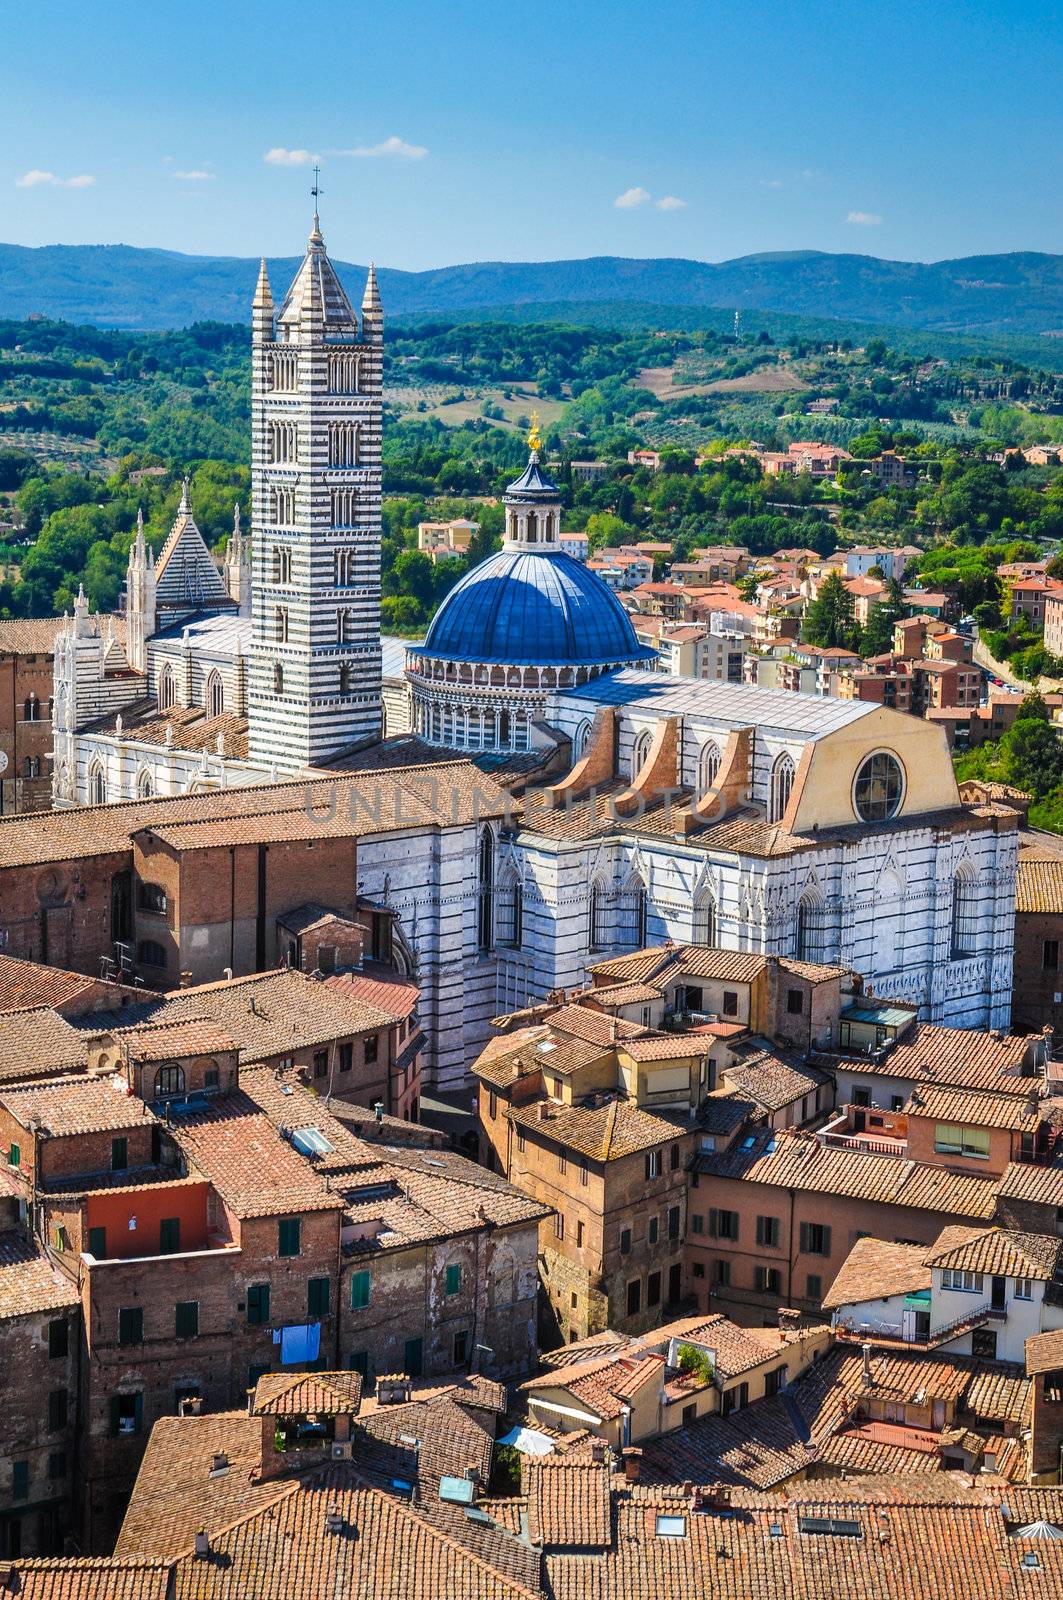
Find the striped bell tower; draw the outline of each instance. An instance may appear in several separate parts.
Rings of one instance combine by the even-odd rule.
[[[380,580],[382,373],[383,317],[374,270],[370,268],[362,304],[361,327],[326,252],[316,209],[306,254],[280,310],[276,312],[263,260],[252,308],[252,640],[249,665],[249,759],[287,772],[324,762],[347,748],[378,739],[381,726]]]

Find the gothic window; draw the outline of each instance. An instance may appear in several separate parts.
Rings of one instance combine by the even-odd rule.
[[[692,942],[698,945],[715,946],[717,942],[717,910],[714,896],[709,888],[702,888],[695,897],[693,907]]]
[[[632,781],[636,779],[644,766],[652,743],[652,731],[645,730],[636,737],[633,747],[631,762],[630,776]]]
[[[293,487],[273,485],[269,489],[270,511],[270,521],[275,526],[288,526],[295,522],[295,492]]]
[[[636,948],[642,948],[646,945],[647,931],[647,897],[645,885],[636,877],[629,883],[625,896],[625,942]]]
[[[276,642],[284,643],[288,641],[289,633],[289,616],[287,607],[279,606],[275,608],[274,621],[274,635]]]
[[[355,467],[359,465],[360,424],[348,422],[331,424],[329,431],[329,466],[334,467]]]
[[[297,431],[295,422],[273,422],[269,425],[268,436],[268,451],[269,461],[274,464],[292,464],[298,461],[297,448]]]
[[[796,955],[798,959],[811,962],[823,961],[825,954],[824,943],[826,932],[826,909],[820,896],[813,891],[802,896],[797,908],[796,931]]]
[[[160,1067],[155,1074],[154,1097],[159,1098],[183,1094],[185,1085],[185,1078],[184,1071],[178,1063],[169,1063]]]
[[[478,880],[477,935],[478,947],[481,952],[487,952],[493,947],[495,935],[494,857],[495,853],[494,840],[490,828],[485,827],[481,830],[478,858]]]
[[[176,678],[171,666],[167,664],[162,667],[158,677],[158,707],[160,711],[165,711],[173,707],[176,701]]]
[[[500,886],[498,900],[498,917],[497,938],[500,945],[518,949],[522,946],[523,928],[523,886],[515,870],[510,867]]]
[[[275,695],[283,695],[284,691],[284,672],[283,665],[279,662],[274,663],[273,680],[273,691]]]
[[[978,942],[978,893],[974,874],[965,863],[954,877],[951,927],[950,958],[955,960],[976,954]]]
[[[337,528],[353,526],[358,520],[358,490],[352,486],[331,489],[331,500],[332,526]]]
[[[275,584],[290,584],[292,576],[292,552],[287,546],[278,545],[273,547],[272,556],[272,577]]]
[[[96,759],[89,768],[88,781],[89,803],[95,805],[105,804],[107,800],[107,785],[103,764]]]
[[[40,720],[40,703],[36,695],[31,693],[25,702],[24,711],[24,720],[28,722],[36,722]]]
[[[143,765],[138,772],[136,782],[137,797],[143,799],[153,797],[155,793],[155,787],[153,774],[151,768]]]
[[[603,948],[607,942],[606,935],[605,912],[606,891],[605,886],[598,878],[591,883],[589,902],[589,943],[591,951]]]
[[[791,794],[795,777],[795,768],[793,760],[786,752],[776,759],[771,772],[770,787],[769,822],[779,822],[785,813]]]
[[[698,760],[697,790],[699,797],[703,797],[714,786],[722,760],[720,748],[715,742],[710,740],[701,749]]]
[[[865,822],[883,821],[893,817],[900,808],[904,787],[903,769],[897,759],[886,751],[880,751],[867,758],[858,770],[853,791],[853,805],[858,817]]]
[[[336,549],[334,553],[334,586],[338,588],[345,588],[353,586],[355,579],[355,552],[351,549]]]
[[[224,686],[220,675],[216,670],[211,672],[207,680],[206,689],[206,703],[209,717],[217,717],[223,714],[224,708]]]
[[[574,760],[579,760],[585,754],[590,735],[591,723],[586,718],[577,728],[572,740],[572,751]]]
[[[336,394],[353,394],[359,392],[360,370],[360,355],[352,352],[338,352],[328,355],[328,382],[330,392]]]
[[[276,392],[293,392],[297,389],[298,372],[297,353],[291,350],[274,351],[271,356],[270,367],[271,389]]]

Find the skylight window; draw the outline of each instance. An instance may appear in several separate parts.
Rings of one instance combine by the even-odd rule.
[[[861,1522],[829,1517],[800,1516],[798,1520],[799,1531],[804,1534],[813,1535],[828,1535],[859,1538],[863,1533]]]
[[[293,1132],[292,1141],[295,1148],[305,1155],[319,1155],[331,1153],[335,1148],[317,1127],[305,1127]]]
[[[656,1517],[655,1529],[657,1537],[666,1538],[686,1538],[686,1516],[678,1516],[661,1514]]]
[[[557,1045],[553,1041],[545,1040],[539,1042],[536,1046],[537,1051],[541,1053],[549,1053],[557,1049]]]

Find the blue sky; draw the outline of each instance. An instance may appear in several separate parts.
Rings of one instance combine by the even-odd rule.
[[[414,269],[480,259],[538,259],[605,254],[722,259],[757,251],[815,248],[920,260],[1019,249],[1061,251],[1059,7],[1045,0],[767,0],[737,5],[708,0],[546,0],[520,9],[500,0],[290,0],[77,0],[5,1],[0,79],[0,240],[19,243],[126,243],[221,255],[297,253],[308,225],[309,158],[320,156],[323,230],[335,256]]]

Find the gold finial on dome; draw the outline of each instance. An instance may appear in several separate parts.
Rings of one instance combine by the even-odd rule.
[[[531,418],[531,425],[527,440],[529,449],[534,452],[540,451],[542,447],[542,440],[539,428],[539,413],[533,410]]]

